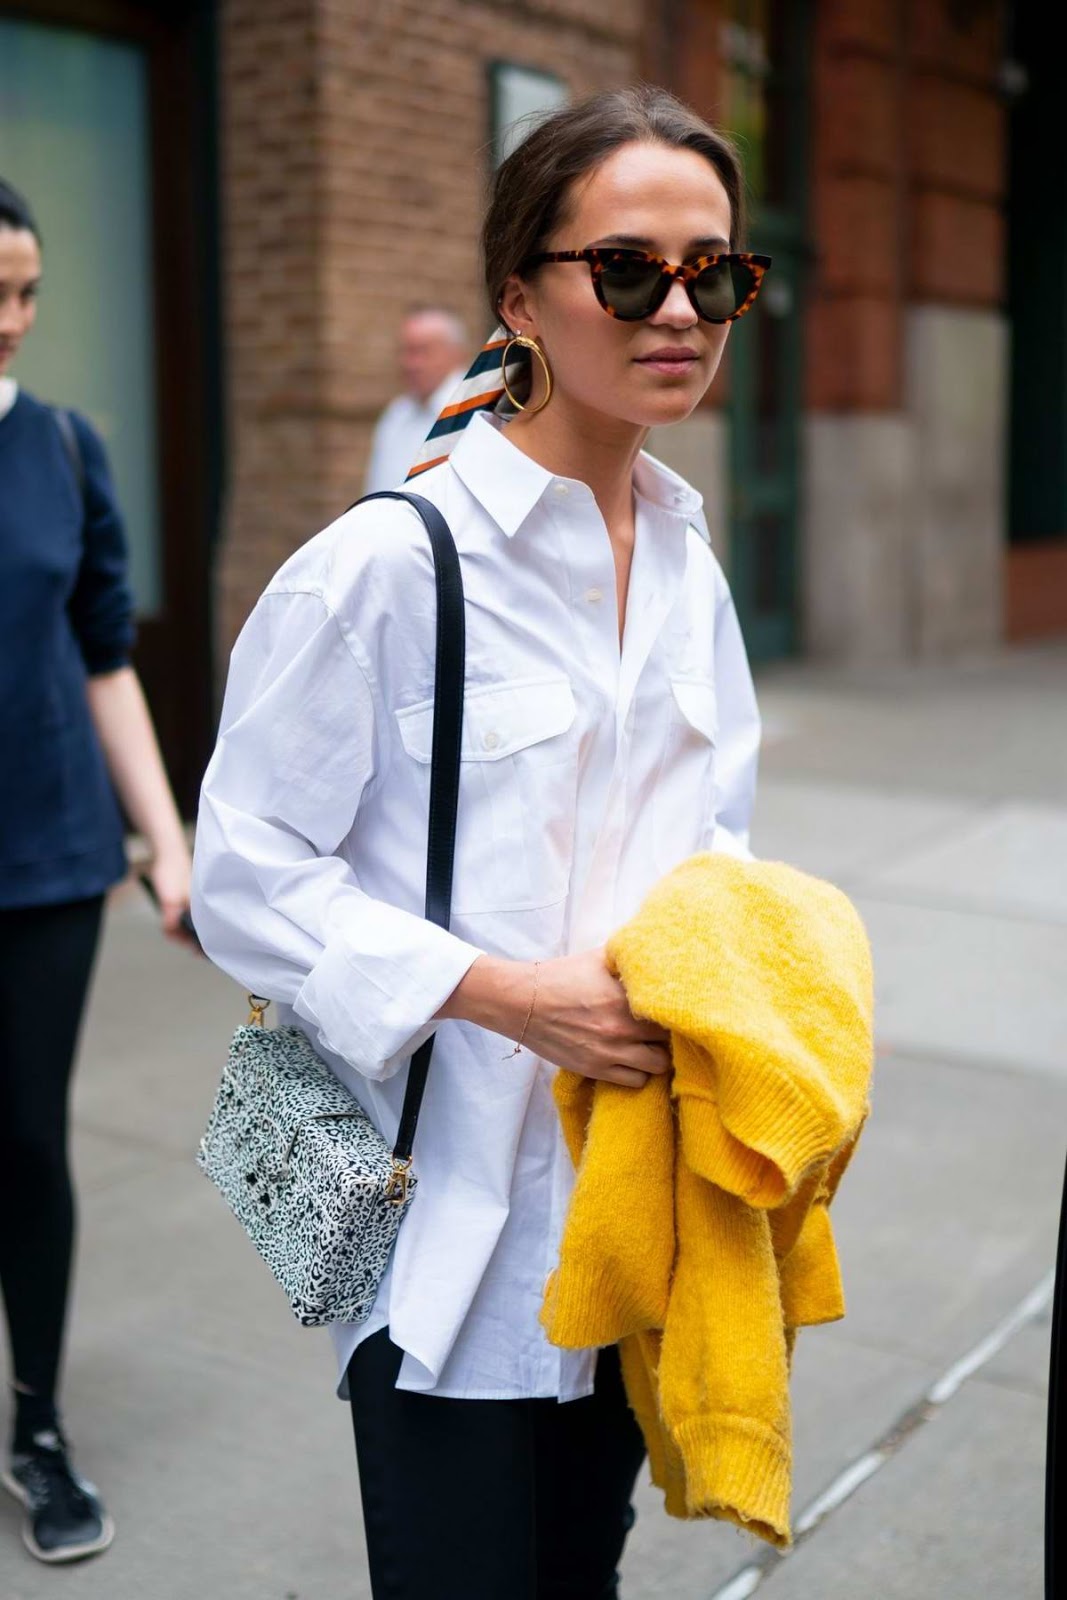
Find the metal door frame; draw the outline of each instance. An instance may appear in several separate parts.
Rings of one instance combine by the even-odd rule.
[[[729,540],[731,585],[750,656],[757,661],[793,654],[798,644],[798,593],[804,356],[803,311],[810,247],[807,233],[810,149],[810,43],[814,18],[813,0],[792,0],[783,7],[788,31],[782,65],[786,78],[789,124],[786,135],[788,207],[755,204],[749,230],[751,246],[777,257],[778,282],[787,275],[793,296],[781,375],[782,463],[772,479],[761,479],[756,458],[756,419],[758,400],[758,333],[767,311],[758,304],[732,331],[729,348]],[[754,539],[748,535],[755,518],[766,513],[784,516],[786,533],[780,544],[774,578],[776,604],[772,610],[758,609],[756,602],[757,572]],[[773,267],[766,286],[771,289],[776,275]]]

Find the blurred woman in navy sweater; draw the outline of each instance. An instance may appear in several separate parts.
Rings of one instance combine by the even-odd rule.
[[[15,1421],[10,1455],[0,1476],[25,1507],[24,1540],[35,1557],[53,1563],[103,1551],[113,1538],[113,1524],[93,1486],[73,1470],[57,1408],[57,1387],[73,1250],[74,1204],[66,1151],[68,1085],[107,890],[127,873],[120,805],[153,849],[152,877],[167,934],[179,940],[190,887],[187,848],[141,688],[129,660],[134,630],[123,528],[101,443],[84,418],[54,410],[20,389],[6,372],[33,323],[42,268],[40,235],[24,198],[0,179],[0,1277],[9,1334]]]

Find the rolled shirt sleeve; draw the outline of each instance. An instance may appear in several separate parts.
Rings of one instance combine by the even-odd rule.
[[[76,413],[70,413],[84,469],[83,500],[83,555],[69,605],[70,618],[88,674],[94,676],[118,670],[129,663],[135,635],[133,596],[128,581],[128,551],[124,527],[103,445],[90,425]]]
[[[482,951],[417,915],[364,893],[342,849],[357,820],[361,798],[378,777],[382,730],[368,668],[358,660],[335,615],[317,593],[267,591],[247,624],[233,652],[218,741],[204,780],[197,828],[192,910],[199,937],[210,958],[248,989],[290,1006],[313,1041],[370,1079],[389,1078],[434,1029],[433,1017]]]

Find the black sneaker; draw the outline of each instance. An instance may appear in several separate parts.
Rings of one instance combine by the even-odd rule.
[[[73,1470],[62,1435],[52,1429],[34,1434],[31,1450],[12,1454],[9,1468],[0,1474],[0,1482],[27,1509],[22,1531],[23,1540],[32,1555],[45,1563],[63,1563],[106,1551],[114,1536],[114,1524],[99,1500],[95,1487]]]

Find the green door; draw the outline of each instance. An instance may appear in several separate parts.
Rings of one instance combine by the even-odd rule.
[[[730,580],[749,651],[755,661],[790,655],[797,646],[797,541],[800,498],[800,429],[803,371],[801,310],[808,248],[806,230],[807,127],[805,118],[810,4],[787,0],[734,0],[726,33],[728,126],[739,138],[752,198],[749,238],[751,248],[771,254],[774,262],[754,309],[730,331]]]

